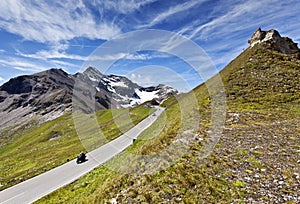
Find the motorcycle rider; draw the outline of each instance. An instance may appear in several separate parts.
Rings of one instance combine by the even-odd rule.
[[[87,155],[83,152],[81,152],[79,156],[77,158],[77,163],[81,163],[87,161],[86,156]]]

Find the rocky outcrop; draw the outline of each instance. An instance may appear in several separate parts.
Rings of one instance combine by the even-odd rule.
[[[254,45],[259,44],[265,42],[266,46],[268,46],[271,48],[284,54],[295,54],[299,56],[300,56],[300,51],[297,45],[297,43],[294,43],[290,38],[286,37],[281,37],[281,36],[277,30],[272,29],[268,31],[262,31],[259,27],[254,33],[250,39],[249,38],[248,42],[252,48]]]

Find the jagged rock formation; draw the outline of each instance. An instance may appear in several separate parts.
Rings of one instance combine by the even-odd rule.
[[[277,30],[272,29],[268,31],[262,31],[259,27],[254,33],[250,39],[248,41],[251,47],[252,47],[257,44],[265,42],[267,46],[271,47],[271,48],[284,54],[294,54],[300,57],[300,51],[297,45],[297,43],[294,43],[291,38],[285,37],[281,37],[281,36]]]

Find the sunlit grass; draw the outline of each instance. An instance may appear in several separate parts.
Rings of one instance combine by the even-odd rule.
[[[200,139],[206,139],[211,123],[211,106],[212,100],[204,83],[196,88],[193,92],[176,97],[172,97],[162,105],[166,108],[165,112],[151,127],[144,131],[131,147],[102,166],[82,177],[73,183],[54,192],[38,201],[37,203],[99,203],[108,202],[114,197],[118,202],[157,203],[168,201],[178,203],[241,203],[249,194],[258,192],[254,185],[250,185],[241,177],[237,178],[237,173],[253,176],[255,171],[259,170],[263,174],[266,170],[267,165],[275,165],[267,159],[268,149],[249,151],[248,139],[251,145],[256,146],[258,142],[256,138],[263,130],[267,130],[275,123],[278,127],[277,134],[280,139],[285,140],[284,133],[280,127],[282,120],[299,120],[299,92],[297,92],[299,67],[297,60],[275,52],[254,47],[253,49],[248,49],[221,71],[221,75],[225,85],[228,109],[227,114],[232,113],[239,115],[238,121],[226,120],[227,142],[217,144],[213,153],[207,158],[199,161],[199,153],[205,143]],[[198,140],[191,140],[188,152],[175,159],[169,166],[153,173],[142,175],[152,166],[145,160],[130,160],[128,155],[152,155],[160,153],[173,143],[181,133],[194,127],[192,122],[198,122],[198,128],[192,131],[191,139],[196,133]],[[273,134],[268,134],[260,140],[274,141],[274,147],[278,144],[271,138]],[[283,86],[284,82],[280,81],[282,77],[289,80],[289,86]],[[164,155],[166,160],[177,150],[173,150]],[[163,165],[164,160],[154,160],[154,165]],[[268,81],[262,82],[263,76],[273,76]],[[192,95],[196,97],[197,104],[192,103],[190,99]],[[299,135],[293,135],[293,142],[299,139]],[[183,106],[186,114],[180,114]],[[260,145],[270,145],[262,141]],[[271,155],[275,151],[270,147]],[[241,172],[237,171],[244,165]],[[199,121],[195,116],[200,115]],[[274,158],[276,163],[279,156]],[[281,57],[288,58],[281,61]],[[247,131],[253,134],[248,136]],[[213,85],[214,78],[210,81]],[[267,172],[267,176],[271,173]]]
[[[87,151],[87,148],[96,148],[111,140],[116,138],[153,112],[155,110],[140,106],[133,109],[111,110],[102,110],[96,113],[96,118],[99,125],[96,130],[91,128],[88,124],[84,124],[86,117],[92,117],[92,115],[76,115],[73,117],[78,117],[79,123],[83,124],[86,130],[86,136],[78,137],[74,123],[72,114],[68,113],[52,121],[39,125],[32,125],[32,127],[27,129],[20,129],[14,132],[19,135],[14,136],[12,140],[6,141],[5,145],[0,147],[0,182],[3,186],[1,188],[6,188],[27,179],[53,168],[75,158],[78,153],[82,151]],[[124,117],[128,119],[122,122],[122,132],[117,124],[121,124],[118,121]],[[100,131],[103,138],[97,137]],[[11,134],[8,130],[5,134]],[[87,138],[89,141],[82,141]]]

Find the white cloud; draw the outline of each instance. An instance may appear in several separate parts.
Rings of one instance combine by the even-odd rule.
[[[0,68],[3,67],[7,69],[12,69],[31,74],[43,71],[52,68],[62,68],[67,71],[77,72],[80,67],[80,65],[78,65],[64,61],[58,60],[47,60],[49,61],[41,60],[34,60],[29,58],[15,57],[7,57],[4,59],[0,59]],[[4,74],[3,76],[7,78]]]
[[[78,60],[83,61],[87,60],[87,57],[78,55],[70,54],[64,53],[66,52],[61,52],[57,50],[52,50],[48,51],[44,50],[42,50],[32,54],[26,54],[19,51],[18,52],[19,55],[25,57],[37,59],[65,59]]]
[[[74,67],[78,68],[78,66],[72,63],[67,62],[59,60],[51,60],[50,59],[51,63],[55,64],[55,67],[59,67],[63,66],[70,67]]]
[[[32,40],[40,42],[58,42],[72,39],[76,37],[86,37],[90,39],[108,39],[120,33],[120,28],[110,22],[105,21],[97,22],[90,10],[86,7],[82,1],[74,1],[70,0],[54,3],[47,3],[43,1],[39,1],[38,3],[31,3],[31,1],[23,0],[1,0],[0,3],[0,26],[9,32],[20,35],[27,40]]]
[[[4,60],[5,59],[0,59],[0,65],[15,69],[22,71],[35,72],[41,71],[47,69],[44,67],[46,66],[39,63],[34,63],[34,62],[23,59],[11,57],[9,57]]]
[[[137,74],[131,73],[129,77],[132,79],[134,79],[138,76],[135,75]]]
[[[191,88],[189,84],[189,80],[196,80],[199,82],[200,79],[195,76],[195,74],[188,73],[186,72],[182,73],[178,73],[168,67],[156,65],[152,65],[148,66],[140,67],[126,74],[126,76],[134,82],[140,85],[145,87],[150,86],[156,86],[159,84],[163,84],[171,86],[179,90],[184,92],[190,90],[191,90]]]
[[[3,81],[5,81],[5,79],[0,76],[0,82]]]

